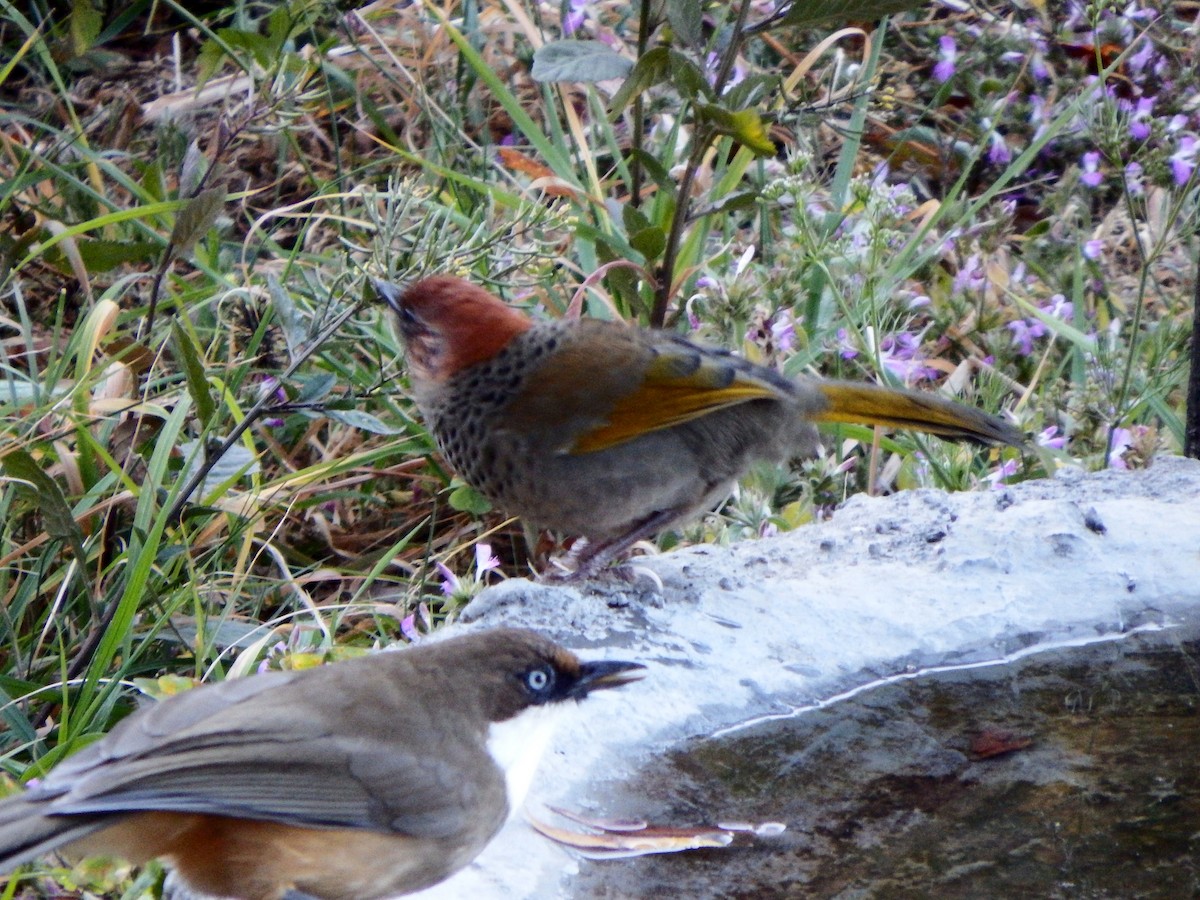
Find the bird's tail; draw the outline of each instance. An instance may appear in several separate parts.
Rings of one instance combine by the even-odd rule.
[[[8,873],[18,866],[80,839],[104,826],[103,817],[83,815],[46,815],[46,801],[35,794],[9,797],[0,803],[0,874]]]
[[[817,422],[840,422],[910,428],[954,439],[963,439],[983,443],[1002,443],[1018,446],[1024,442],[1024,436],[1010,424],[981,410],[946,399],[929,392],[896,389],[864,383],[839,381],[823,381],[816,384],[827,402],[825,409],[816,412],[813,417]]]

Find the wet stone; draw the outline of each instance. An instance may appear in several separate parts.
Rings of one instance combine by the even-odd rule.
[[[787,832],[728,849],[582,864],[571,884],[576,897],[867,898],[958,898],[1011,897],[1172,900],[1200,895],[1200,629],[1138,633],[1124,640],[1035,654],[1006,665],[929,674],[876,688],[830,706],[745,729],[727,738],[694,741],[650,766],[607,801],[610,808],[660,824],[698,825],[724,820],[787,822]]]

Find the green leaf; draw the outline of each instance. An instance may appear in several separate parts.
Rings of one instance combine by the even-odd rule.
[[[172,320],[172,341],[176,358],[183,366],[188,390],[195,404],[198,417],[204,426],[209,425],[216,409],[206,376],[204,366],[188,332],[179,324],[178,320]]]
[[[462,484],[451,492],[449,496],[449,504],[455,510],[469,513],[476,516],[483,515],[491,510],[491,504],[483,495],[468,485]]]
[[[325,414],[328,418],[342,423],[354,428],[371,433],[383,435],[393,435],[403,433],[406,429],[387,425],[375,416],[360,410],[351,409],[347,410],[326,409]]]
[[[751,32],[777,27],[796,26],[806,26],[830,20],[845,21],[874,21],[888,15],[906,10],[930,5],[928,0],[795,0],[762,25],[747,30]]]
[[[268,274],[267,279],[268,290],[276,318],[282,328],[291,358],[295,358],[307,337],[307,330],[290,296],[273,275]]]
[[[69,26],[72,56],[81,57],[91,49],[99,36],[103,23],[102,12],[92,0],[75,0],[71,5],[70,22]]]
[[[624,77],[635,67],[631,61],[600,41],[590,40],[564,40],[547,43],[534,52],[531,74],[534,80],[542,82],[575,82],[592,83],[605,80]]]
[[[666,245],[666,232],[659,226],[651,226],[640,230],[630,236],[629,240],[632,247],[642,254],[647,263],[655,261],[662,255]]]
[[[669,73],[670,81],[683,98],[690,100],[694,100],[699,97],[714,99],[713,90],[705,73],[696,63],[683,54],[671,50],[669,57]]]
[[[727,195],[719,200],[696,210],[694,216],[698,218],[704,216],[728,212],[754,206],[758,201],[760,196],[758,190],[744,190]]]
[[[698,118],[712,127],[716,132],[730,137],[759,156],[771,156],[775,154],[776,147],[769,137],[765,122],[756,110],[750,109],[732,111],[714,104],[704,104],[698,110]]]
[[[677,191],[676,183],[665,166],[657,159],[644,150],[634,149],[628,155],[627,159],[631,162],[636,159],[641,165],[645,172],[665,196],[675,198]]]
[[[615,118],[640,94],[654,85],[663,81],[666,76],[670,59],[669,49],[665,47],[655,47],[647,52],[638,60],[622,85],[610,102],[609,114],[610,118]]]
[[[209,162],[207,158],[201,151],[197,142],[194,140],[189,143],[181,167],[178,181],[179,185],[179,197],[190,197],[196,194],[209,168]]]
[[[86,269],[90,273],[105,272],[129,263],[144,263],[156,259],[162,251],[161,243],[156,241],[127,241],[82,239],[76,242],[75,248]],[[46,251],[43,256],[48,263],[64,272],[69,270],[70,264],[65,253],[57,246]]]
[[[84,565],[83,533],[74,519],[65,497],[58,484],[44,471],[27,451],[14,448],[3,457],[3,468],[8,477],[25,484],[19,486],[34,494],[47,533],[54,539],[63,541],[71,547],[75,553],[80,566]]]
[[[257,474],[260,470],[260,466],[254,453],[243,444],[235,443],[228,448],[209,470],[194,496],[197,500],[207,499],[208,495],[224,484],[233,483],[249,475]],[[180,477],[180,483],[186,483],[206,461],[211,450],[202,449],[202,442],[198,440],[180,442],[178,448],[188,462]]]
[[[181,253],[189,250],[212,227],[221,211],[226,197],[224,188],[214,187],[205,190],[188,201],[177,215],[170,241]]]
[[[311,404],[321,400],[332,390],[336,383],[336,376],[330,373],[320,373],[301,380],[300,390],[294,402],[298,404]]]
[[[638,209],[631,204],[627,203],[622,205],[621,211],[622,215],[622,220],[627,234],[632,234],[650,227],[652,222]]]
[[[672,29],[684,44],[693,48],[699,47],[703,39],[703,24],[702,9],[700,0],[667,0],[666,7],[666,18]]]

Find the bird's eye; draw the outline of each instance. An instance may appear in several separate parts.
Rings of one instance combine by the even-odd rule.
[[[526,673],[525,680],[526,685],[531,691],[539,694],[547,691],[552,687],[554,680],[554,674],[552,669],[548,667],[541,667],[530,670]]]

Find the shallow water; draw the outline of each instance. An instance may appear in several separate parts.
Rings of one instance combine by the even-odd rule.
[[[700,825],[732,820],[786,822],[782,836],[741,841],[730,849],[584,863],[573,885],[573,896],[603,898],[939,898],[1200,898],[1200,631],[1176,629],[1033,655],[1003,666],[934,673],[861,692],[842,702],[683,747],[605,800],[607,810],[664,825]]]

